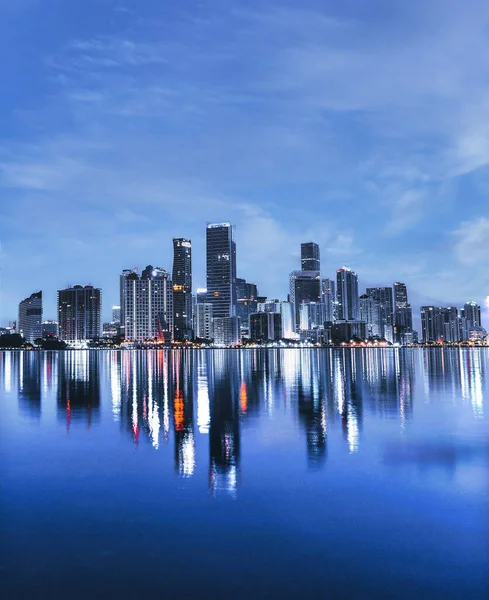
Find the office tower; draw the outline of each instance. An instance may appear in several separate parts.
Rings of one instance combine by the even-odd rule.
[[[173,323],[172,282],[168,272],[160,268],[154,268],[149,264],[139,276],[136,270],[124,270],[120,278],[121,314],[121,323],[125,339],[130,341],[141,342],[145,340],[158,340],[168,343],[172,340]]]
[[[42,315],[43,311],[42,296],[42,291],[33,294],[19,303],[18,312],[17,332],[24,337],[26,341],[31,343],[35,340],[42,337]]]
[[[48,320],[42,322],[42,337],[44,338],[53,337],[57,338],[58,336],[58,324],[56,321]]]
[[[393,343],[393,292],[391,287],[379,287],[377,288],[367,288],[366,294],[374,299],[378,313],[378,322],[380,329],[380,337]]]
[[[250,314],[250,339],[259,343],[265,343],[269,341],[279,341],[282,337],[282,318],[280,313],[264,312]]]
[[[358,282],[357,274],[348,267],[345,266],[337,271],[337,316],[338,320],[359,320],[359,305]]]
[[[360,320],[366,323],[366,332],[367,338],[382,338],[381,332],[380,317],[378,306],[378,304],[373,297],[367,294],[362,294],[359,299]]]
[[[480,328],[481,326],[481,306],[471,300],[470,302],[466,302],[460,312],[460,328],[461,338],[464,340],[470,340],[470,333],[471,329]]]
[[[101,305],[102,295],[101,290],[90,285],[85,286],[75,285],[76,286],[58,291],[58,318],[59,338],[65,341],[77,342],[95,339],[99,339],[101,332]]]
[[[197,338],[209,340],[213,339],[213,327],[212,304],[204,302],[196,303],[195,322],[195,334]]]
[[[237,298],[236,313],[240,320],[240,326],[242,333],[246,335],[249,329],[249,315],[253,313],[257,312],[257,301],[258,293],[256,284],[249,283],[244,279],[240,278],[236,278],[236,296]]]
[[[306,243],[301,243],[301,267],[302,271],[320,271],[320,250],[318,244],[311,242]]]
[[[326,321],[331,322],[335,319],[336,304],[335,283],[332,279],[323,279],[321,283],[322,301],[325,305],[326,317]]]
[[[423,343],[443,341],[443,337],[444,333],[442,309],[434,306],[421,306],[421,316],[422,338]]]
[[[217,345],[231,346],[239,344],[241,340],[239,326],[239,318],[235,316],[230,317],[213,317],[213,335],[214,343]]]
[[[232,317],[236,315],[236,247],[233,238],[232,227],[230,223],[219,223],[217,224],[207,224],[206,231],[206,257],[207,279],[207,301],[213,305],[213,318]]]
[[[280,304],[280,310],[282,325],[282,339],[294,339],[298,337],[294,332],[295,329],[293,325],[293,308],[291,303],[283,301]]]
[[[300,305],[304,302],[319,302],[321,295],[321,288],[320,273],[317,271],[291,271],[289,282],[290,284],[290,292],[289,297],[293,308],[294,320],[293,324],[295,332],[300,330]]]
[[[443,328],[442,332],[443,341],[448,342],[456,342],[460,341],[460,322],[458,314],[458,309],[455,307],[450,307],[441,309],[442,313]]]
[[[405,283],[396,282],[393,284],[394,298],[394,341],[404,345],[413,343],[412,309],[408,301],[407,289]]]
[[[119,306],[112,306],[112,322],[115,323],[120,323],[121,321],[121,307]]]
[[[192,275],[191,244],[190,240],[183,238],[173,238],[173,268],[172,272],[173,292],[173,325],[174,339],[180,341],[192,339]]]
[[[300,305],[300,331],[310,331],[319,328],[324,328],[324,324],[326,320],[326,309],[324,303],[320,302],[305,302]]]

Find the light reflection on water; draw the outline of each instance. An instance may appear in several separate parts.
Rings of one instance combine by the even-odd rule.
[[[358,528],[364,544],[372,535],[368,525],[353,524],[352,518],[362,519],[359,511],[369,494],[381,505],[396,485],[397,527],[405,526],[414,501],[423,519],[433,522],[437,493],[457,511],[461,528],[474,527],[481,537],[488,532],[480,512],[472,513],[458,502],[465,496],[479,512],[484,505],[489,462],[487,406],[489,351],[482,349],[435,349],[413,350],[389,349],[287,349],[249,350],[139,351],[0,352],[0,383],[2,418],[7,436],[2,452],[11,468],[6,477],[28,510],[33,511],[34,494],[48,494],[32,473],[56,468],[63,487],[63,474],[80,472],[95,488],[119,474],[112,493],[122,500],[134,484],[141,488],[131,510],[156,490],[170,512],[183,503],[193,502],[194,527],[201,528],[210,516],[203,513],[202,499],[232,499],[246,507],[246,518],[260,520],[263,510],[280,513],[285,532],[300,512],[303,526],[314,524],[325,539],[336,534],[324,520],[325,506],[334,505],[346,539]],[[440,522],[440,541],[451,530],[453,517],[447,511]],[[244,527],[245,514],[241,514],[225,527]],[[92,452],[99,458],[82,466],[81,455]],[[356,551],[346,545],[344,552],[363,564]],[[169,523],[167,513],[158,512],[159,524]],[[51,457],[52,466],[42,463],[42,452]],[[474,584],[473,597],[478,598],[483,586]],[[17,480],[15,472],[27,468],[23,480]],[[221,517],[233,509],[221,503]],[[36,455],[29,454],[28,447],[35,440]],[[323,498],[325,505],[314,506],[314,498]],[[386,545],[392,543],[389,532],[383,532]],[[419,583],[427,576],[419,566]],[[463,551],[471,551],[470,535]],[[223,522],[219,524],[218,538],[225,530]],[[126,451],[131,448],[138,453],[136,458]],[[136,469],[133,480],[127,466]],[[107,494],[99,501],[110,502]],[[448,583],[444,595],[450,597]]]

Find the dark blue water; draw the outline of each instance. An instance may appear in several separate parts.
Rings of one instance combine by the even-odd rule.
[[[410,598],[475,600],[489,597],[489,351],[482,349],[376,349],[300,350],[259,350],[19,352],[0,352],[1,587],[4,598]]]

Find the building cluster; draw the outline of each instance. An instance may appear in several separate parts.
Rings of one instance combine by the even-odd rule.
[[[321,278],[320,246],[312,241],[301,244],[301,268],[290,273],[287,300],[271,299],[259,295],[257,285],[237,276],[236,251],[232,224],[225,222],[206,225],[206,289],[192,290],[192,245],[189,239],[173,238],[173,267],[171,273],[160,267],[146,266],[140,273],[138,269],[125,269],[120,276],[120,304],[113,307],[112,322],[101,322],[102,292],[98,287],[77,285],[58,291],[58,322],[42,321],[42,291],[20,302],[17,329],[30,343],[40,337],[53,336],[74,344],[102,338],[117,338],[129,344],[180,344],[205,341],[218,346],[236,346],[244,342],[264,344],[286,340],[324,345],[361,342],[409,345],[418,343],[418,334],[413,328],[413,316],[405,283],[398,282],[386,287],[369,287],[360,295],[357,274],[347,266],[337,269],[335,278]],[[422,343],[453,343],[484,338],[486,334],[481,325],[480,306],[469,301],[460,311],[455,307],[444,308],[429,306],[421,307]]]

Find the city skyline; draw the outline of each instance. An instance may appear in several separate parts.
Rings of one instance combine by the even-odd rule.
[[[43,10],[41,3],[19,0],[14,6],[0,5],[0,30],[6,53],[15,44],[17,62],[0,66],[6,92],[2,97],[0,237],[0,321],[14,319],[18,301],[38,289],[45,289],[45,316],[55,317],[55,289],[82,282],[102,287],[109,302],[117,298],[117,281],[106,275],[134,265],[157,264],[171,271],[171,238],[178,235],[191,239],[195,257],[193,275],[196,286],[205,286],[204,221],[237,223],[235,238],[240,249],[239,276],[256,283],[265,295],[284,298],[292,262],[298,266],[299,243],[313,239],[321,248],[322,272],[330,277],[341,264],[352,265],[366,287],[378,287],[397,280],[409,282],[411,305],[462,305],[469,298],[483,305],[489,289],[488,259],[489,211],[487,200],[487,66],[484,60],[489,6],[481,0],[466,3],[429,1],[397,5],[379,0],[367,12],[363,3],[337,4],[305,0],[298,8],[286,0],[263,3],[251,0],[246,10],[235,1],[174,3],[151,0],[101,3],[94,0],[58,2],[56,11]],[[275,269],[263,269],[263,255]],[[79,20],[80,9],[90,17]]]

